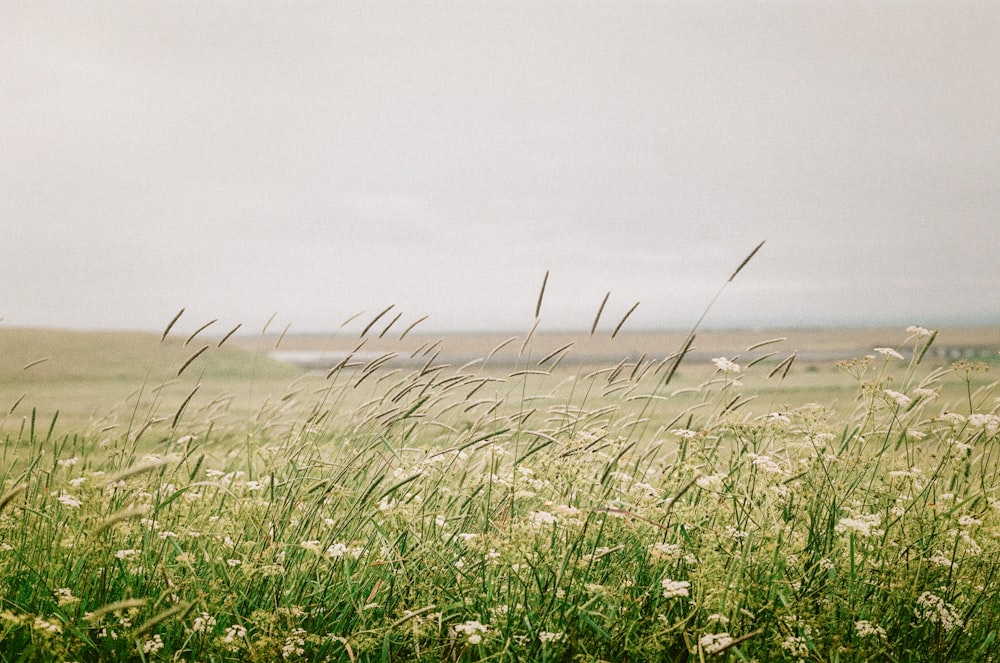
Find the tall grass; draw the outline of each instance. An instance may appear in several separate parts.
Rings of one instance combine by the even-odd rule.
[[[514,369],[501,371],[487,358],[458,367],[438,363],[434,345],[413,354],[425,363],[399,366],[389,354],[365,361],[344,360],[326,375],[293,384],[286,396],[244,422],[220,424],[195,388],[177,411],[139,411],[132,425],[104,437],[52,436],[34,425],[6,435],[0,478],[0,652],[4,660],[368,661],[556,660],[995,660],[1000,652],[1000,494],[997,384],[979,386],[985,364],[929,365],[922,363],[933,335],[913,327],[898,348],[880,348],[839,366],[857,385],[857,411],[845,419],[820,402],[779,412],[757,411],[744,383],[755,375],[779,381],[792,362],[774,340],[685,369],[703,376],[698,387],[674,389],[670,379],[693,340],[671,355],[625,360],[614,366],[562,368],[569,346],[535,357],[529,333]],[[207,346],[162,369],[165,374],[195,371]],[[941,388],[956,382],[965,389],[961,402],[943,402]],[[368,333],[389,308],[363,326]]]

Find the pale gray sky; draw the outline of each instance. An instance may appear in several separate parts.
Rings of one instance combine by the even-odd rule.
[[[351,314],[395,304],[405,324],[427,313],[427,329],[527,329],[542,276],[551,269],[542,326],[587,328],[608,289],[607,326],[640,300],[631,327],[689,326],[739,262],[763,238],[768,243],[720,298],[706,326],[1000,323],[1000,241],[1000,10],[995,2],[895,0],[870,1],[446,2],[47,2],[14,0],[0,4],[0,315],[9,326],[161,329],[182,305],[192,326],[212,318],[258,328],[270,316],[300,332],[334,329]]]

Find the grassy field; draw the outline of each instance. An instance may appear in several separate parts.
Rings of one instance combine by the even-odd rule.
[[[910,330],[699,333],[685,353],[685,334],[538,334],[387,338],[267,336],[220,338],[0,329],[0,403],[4,449],[0,474],[0,660],[373,661],[407,660],[600,661],[650,660],[983,661],[1000,657],[1000,481],[996,330]],[[327,353],[312,373],[275,361],[267,352]]]

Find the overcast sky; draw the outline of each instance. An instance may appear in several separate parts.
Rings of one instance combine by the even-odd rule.
[[[204,2],[49,2],[12,0],[0,4],[0,311],[4,325],[160,330],[182,305],[191,325],[213,318],[258,328],[271,316],[294,331],[328,331],[362,309],[369,316],[394,303],[403,324],[429,314],[425,329],[527,329],[545,270],[551,270],[542,315],[543,328],[588,328],[607,290],[606,327],[639,300],[630,328],[690,326],[742,259],[762,239],[767,244],[727,288],[705,321],[708,326],[1000,323],[1000,10],[992,1],[584,2]]]

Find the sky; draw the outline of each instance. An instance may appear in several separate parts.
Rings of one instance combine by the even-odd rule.
[[[532,325],[542,279],[548,271],[540,328],[589,329],[605,293],[611,292],[600,327],[611,329],[636,301],[628,328],[688,328],[726,284],[703,324],[709,327],[1000,324],[1000,39],[1000,12],[994,2],[901,0],[459,2],[66,1],[13,0],[0,4],[0,313],[3,326],[161,330],[182,306],[189,326],[215,319],[257,330],[267,322],[299,332],[335,331],[355,313],[357,327],[391,304],[401,327],[427,314],[426,330],[524,330]],[[732,271],[764,239],[766,243],[730,284]]]

